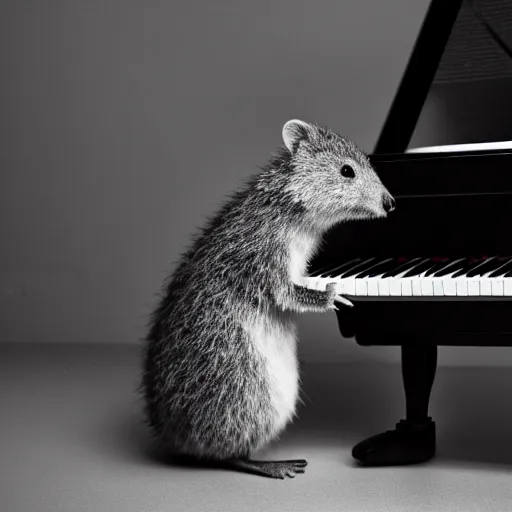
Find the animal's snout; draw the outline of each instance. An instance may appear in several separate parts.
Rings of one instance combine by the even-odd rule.
[[[389,194],[384,194],[383,197],[383,209],[384,209],[386,213],[388,213],[394,210],[396,204],[394,198]]]

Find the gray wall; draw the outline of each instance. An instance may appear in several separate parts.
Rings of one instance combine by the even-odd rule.
[[[81,342],[136,343],[143,335],[147,317],[162,279],[186,246],[191,232],[215,209],[225,194],[266,160],[268,153],[280,144],[281,125],[292,116],[322,122],[355,139],[366,151],[373,148],[428,5],[427,0],[348,0],[265,0],[219,1],[51,0],[3,0],[0,7],[0,209],[0,235],[3,241],[0,256],[0,340],[18,342]],[[396,349],[362,349],[339,336],[333,314],[304,316],[300,320],[301,355],[306,359],[361,357],[397,359]],[[504,352],[461,350],[442,354],[441,361],[487,357],[490,362],[502,362]]]

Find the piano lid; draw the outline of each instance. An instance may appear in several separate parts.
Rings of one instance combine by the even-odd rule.
[[[432,0],[401,82],[375,149],[374,154],[406,153],[486,151],[512,149],[512,93],[512,2],[508,0]]]

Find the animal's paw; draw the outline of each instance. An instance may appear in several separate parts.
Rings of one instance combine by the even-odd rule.
[[[297,474],[304,473],[307,465],[307,461],[302,459],[298,460],[274,461],[258,461],[249,459],[233,461],[233,464],[237,470],[277,479],[294,478]]]
[[[326,285],[326,289],[328,304],[329,309],[339,310],[335,303],[337,302],[341,303],[349,307],[353,307],[353,303],[348,299],[342,295],[337,293],[336,287],[337,283],[333,282]]]
[[[296,475],[305,472],[305,468],[307,465],[307,461],[302,459],[303,460],[299,460],[279,461],[273,462],[269,462],[268,471],[268,475],[275,478],[283,479],[287,477],[291,478],[295,478]]]

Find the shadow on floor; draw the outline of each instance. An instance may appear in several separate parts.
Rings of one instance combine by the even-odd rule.
[[[404,406],[400,367],[392,364],[372,365],[347,365],[311,364],[303,370],[303,403],[298,407],[298,416],[277,442],[275,446],[316,447],[339,451],[342,462],[357,466],[350,456],[351,447],[357,442],[371,435],[394,427],[395,423],[403,417]],[[504,368],[443,368],[439,368],[431,402],[431,414],[436,422],[438,447],[438,456],[432,462],[436,464],[463,467],[489,465],[512,466],[512,408],[508,397],[512,396],[512,372]],[[114,457],[139,464],[170,464],[185,468],[204,467],[186,458],[173,458],[159,449],[152,440],[139,412],[132,407],[127,407],[106,425],[101,444]],[[272,458],[271,446],[265,458]]]
[[[512,389],[512,371],[507,368],[442,367],[438,369],[431,400],[430,414],[436,422],[437,436],[437,456],[434,460],[436,464],[465,467],[473,465],[508,466],[512,469]],[[298,432],[303,429],[307,440],[320,444],[328,443],[335,447],[346,446],[348,441],[354,444],[370,435],[394,428],[395,423],[404,416],[405,407],[400,366],[392,364],[355,366],[328,370],[328,365],[311,368],[305,376],[305,383],[313,399],[304,410],[304,417],[296,427]],[[322,439],[322,432],[328,439]],[[344,393],[340,390],[352,390]]]
[[[510,398],[512,394],[512,370],[505,368],[442,368],[438,370],[432,402],[432,410],[437,422],[438,444],[438,462],[442,464],[470,466],[475,463],[483,464],[512,466],[512,404]]]

